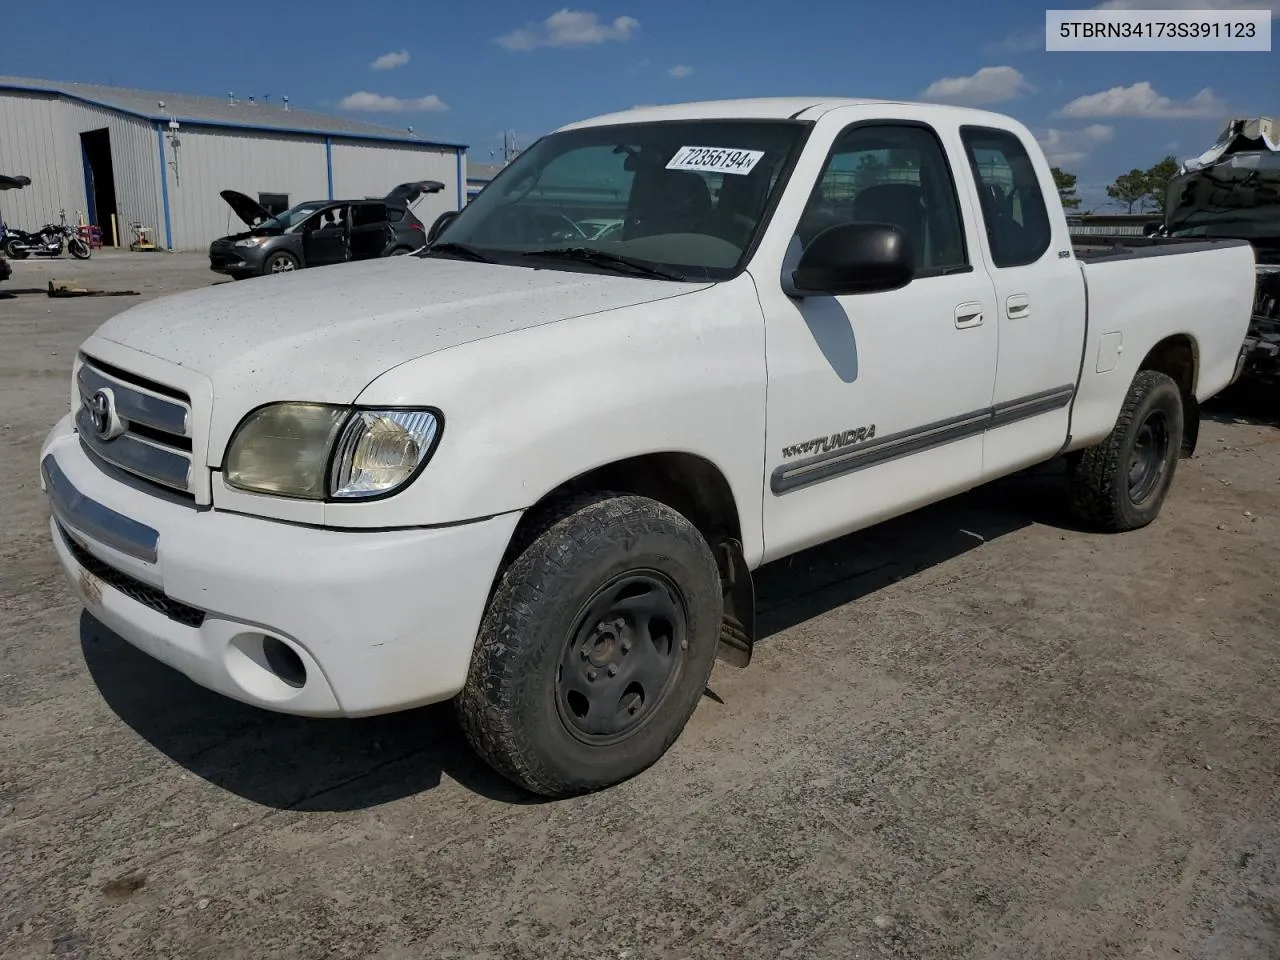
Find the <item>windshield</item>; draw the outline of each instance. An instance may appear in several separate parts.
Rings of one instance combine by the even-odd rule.
[[[645,263],[681,279],[726,279],[736,273],[757,238],[810,125],[793,121],[672,121],[613,125],[565,131],[544,137],[513,161],[438,235],[437,244],[461,244],[495,261],[576,269],[606,269],[610,257]],[[582,248],[608,257],[539,258],[539,252]]]
[[[258,224],[255,229],[272,229],[287,230],[298,225],[311,214],[325,206],[327,202],[321,201],[298,204]]]

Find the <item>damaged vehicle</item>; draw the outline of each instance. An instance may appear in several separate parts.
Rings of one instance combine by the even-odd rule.
[[[1255,295],[1242,376],[1256,381],[1280,383],[1280,128],[1272,118],[1233,118],[1211,149],[1182,165],[1166,196],[1166,216],[1154,236],[1178,239],[1245,239],[1254,247],[1256,265]]]
[[[209,249],[211,270],[239,279],[288,272],[311,267],[411,253],[426,244],[426,229],[411,208],[424,195],[441,192],[445,185],[439,181],[429,180],[400,184],[382,199],[308,201],[273,216],[263,205],[237,190],[222,190],[220,195],[249,230],[214,240]]]

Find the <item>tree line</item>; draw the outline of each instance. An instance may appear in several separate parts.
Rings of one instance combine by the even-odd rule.
[[[1178,163],[1174,156],[1166,156],[1146,170],[1136,168],[1118,176],[1114,182],[1106,188],[1106,193],[1112,202],[1124,207],[1126,213],[1143,212],[1149,209],[1163,215],[1167,188],[1170,182],[1177,173]],[[1077,176],[1064,171],[1057,167],[1052,167],[1052,174],[1064,208],[1077,209],[1081,202],[1076,193]]]

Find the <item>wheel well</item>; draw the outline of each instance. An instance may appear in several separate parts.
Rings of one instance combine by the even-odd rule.
[[[725,619],[721,633],[720,656],[732,665],[745,666],[750,658],[755,635],[755,602],[753,581],[743,555],[740,520],[735,498],[724,474],[711,462],[694,454],[667,452],[633,457],[595,468],[557,486],[526,511],[515,531],[502,564],[503,570],[539,534],[550,509],[557,503],[594,493],[626,493],[658,500],[685,516],[702,534],[714,554],[720,570],[725,603]]]
[[[1139,369],[1161,372],[1172,378],[1178,386],[1181,394],[1184,413],[1184,430],[1181,451],[1182,457],[1188,457],[1194,452],[1197,442],[1200,422],[1199,407],[1195,394],[1198,372],[1198,348],[1194,340],[1187,334],[1179,334],[1164,339],[1153,347],[1142,361]]]

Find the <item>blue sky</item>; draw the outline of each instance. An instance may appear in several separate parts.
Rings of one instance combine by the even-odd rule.
[[[482,4],[315,0],[248,5],[107,3],[61,2],[57,18],[40,4],[8,3],[0,73],[212,95],[289,95],[294,106],[335,112],[472,144],[471,161],[486,162],[506,129],[516,130],[520,144],[565,122],[638,104],[725,97],[814,94],[945,100],[980,105],[1011,114],[1033,129],[1054,161],[1078,175],[1087,205],[1102,203],[1104,185],[1133,166],[1147,167],[1168,152],[1181,158],[1204,151],[1230,115],[1280,115],[1280,49],[1265,53],[1045,53],[1043,7],[1012,0],[988,0],[982,7],[945,2],[853,4],[828,0],[787,6],[775,0],[583,0],[574,3],[491,0]],[[1107,0],[1108,6],[1280,8],[1280,0]]]

